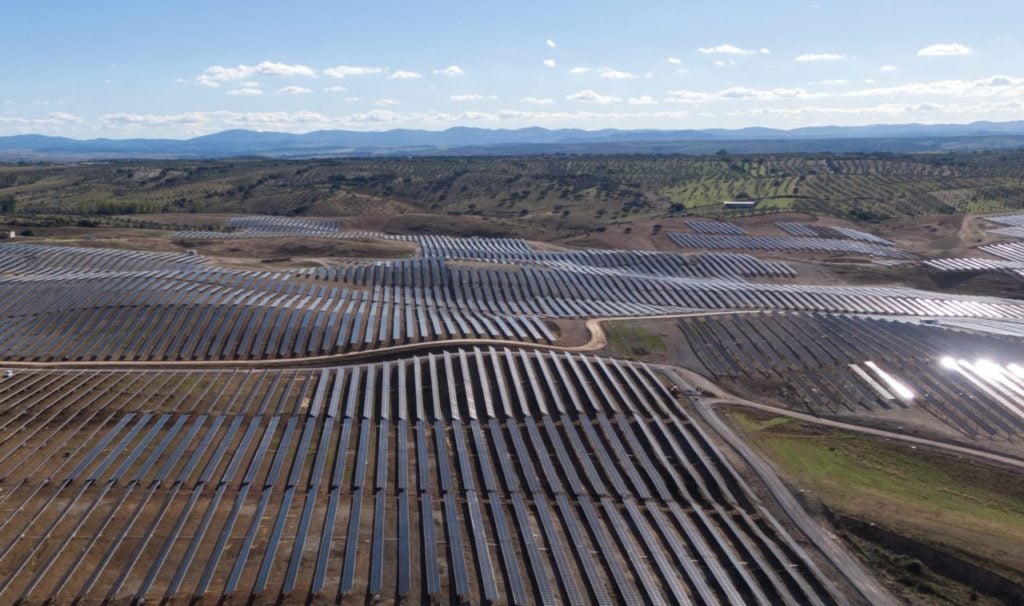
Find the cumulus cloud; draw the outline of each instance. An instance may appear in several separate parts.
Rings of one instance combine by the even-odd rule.
[[[917,53],[918,56],[927,57],[958,56],[969,55],[973,53],[973,49],[960,43],[946,43],[944,44],[934,44],[921,48]]]
[[[47,120],[59,123],[79,123],[83,121],[81,117],[65,112],[55,112],[48,114],[46,120]]]
[[[226,94],[229,96],[258,96],[264,94],[260,88],[252,87],[242,87],[227,92]]]
[[[463,102],[487,100],[495,100],[498,98],[494,95],[468,94],[450,95],[450,100],[458,102]]]
[[[555,60],[550,58],[548,59],[543,60],[543,65],[552,68],[556,67],[557,64]]]
[[[397,70],[393,72],[388,76],[388,80],[401,79],[418,79],[422,78],[422,74],[413,71]]]
[[[751,55],[756,53],[757,51],[742,48],[729,44],[720,44],[720,45],[708,47],[701,47],[697,49],[697,52],[708,55],[718,54],[737,55]],[[766,51],[769,49],[762,49],[762,51]]]
[[[736,61],[731,59],[727,61],[725,60],[717,60],[713,62],[713,65],[719,67],[727,67],[736,66]]]
[[[627,100],[627,104],[632,105],[651,105],[656,104],[659,102],[647,94],[639,97],[629,98]]]
[[[606,67],[602,67],[600,70],[600,77],[608,79],[618,80],[629,79],[633,79],[638,77],[637,75],[627,72]]]
[[[370,75],[383,73],[387,71],[386,68],[378,67],[340,65],[339,65],[334,67],[323,70],[323,75],[333,78],[340,79],[353,76]]]
[[[323,88],[323,91],[328,92],[342,92],[348,90],[343,86],[331,86]]]
[[[318,74],[316,69],[300,64],[288,64],[268,61],[264,61],[255,65],[239,65],[235,67],[225,67],[218,65],[207,67],[196,79],[197,83],[204,86],[215,88],[220,87],[222,83],[243,80],[255,75],[268,76],[285,76],[292,77],[299,76],[314,77]]]
[[[455,76],[464,75],[464,70],[457,65],[453,64],[443,69],[433,70],[434,75]]]
[[[604,95],[589,89],[565,96],[567,100],[572,101],[601,104],[608,104],[621,101],[621,98],[609,95]]]
[[[374,101],[375,105],[383,107],[390,106],[396,106],[401,104],[400,101],[388,98],[381,98]]]
[[[894,65],[884,65],[879,68],[879,71],[884,72],[893,72],[897,71],[898,68]]]
[[[50,132],[57,133],[64,132],[68,127],[84,122],[84,118],[65,112],[55,112],[42,117],[29,118],[11,115],[0,115],[0,125],[5,133],[29,133]],[[11,105],[14,103],[5,100],[4,104]]]
[[[795,57],[795,61],[800,62],[809,62],[834,61],[847,59],[847,56],[843,54],[831,53],[805,53]]]
[[[666,62],[670,64],[677,65],[681,64],[682,60],[676,57],[672,56],[666,58]]]
[[[843,96],[854,97],[867,97],[900,95],[941,96],[990,97],[1000,96],[1005,97],[1024,97],[1024,78],[1018,78],[1001,75],[974,80],[949,80],[929,82],[908,83],[892,86],[871,88],[847,92]]]
[[[112,113],[101,115],[99,119],[101,128],[129,131],[134,131],[150,127],[185,127],[187,131],[191,132],[191,127],[196,127],[210,123],[213,118],[213,113],[207,112],[188,112],[186,113],[160,115],[154,114]],[[221,112],[226,115],[230,112]],[[230,113],[234,115],[243,115],[239,114]]]
[[[292,86],[287,86],[277,90],[275,94],[288,94],[295,95],[310,94],[313,92],[312,89],[294,85]]]
[[[575,66],[569,70],[568,73],[574,75],[578,75],[586,73],[592,70],[588,67],[579,66]]]
[[[737,86],[714,91],[697,91],[684,89],[668,91],[665,101],[669,102],[694,104],[727,101],[759,101],[763,102],[833,98],[853,99],[858,98],[903,96],[927,98],[946,97],[979,98],[988,97],[1019,100],[1024,99],[1024,78],[1000,75],[974,80],[949,80],[929,82],[914,82],[891,86],[861,88],[856,90],[812,92],[799,87],[791,88],[782,87],[767,89],[760,89]],[[841,85],[850,84],[845,79],[819,81],[813,84],[826,85]]]
[[[683,89],[669,91],[666,101],[686,103],[701,103],[728,100],[740,100],[773,101],[791,99],[812,99],[830,96],[830,93],[812,93],[801,88],[789,88],[757,89],[745,87],[731,87],[714,92],[692,91]]]
[[[546,45],[550,48],[556,48],[557,45],[556,42],[551,39],[547,39],[546,41]]]
[[[540,106],[544,106],[553,104],[555,102],[549,98],[539,98],[531,96],[527,96],[520,99],[520,103],[528,105]]]
[[[723,121],[744,118],[740,123],[763,123],[768,118],[778,119],[778,124],[793,126],[827,122],[837,124],[867,124],[891,119],[928,123],[963,122],[980,119],[1010,119],[1024,112],[1024,96],[1010,98],[935,100],[913,100],[903,103],[889,102],[856,106],[841,104],[789,104],[774,107],[759,103],[729,110],[711,109],[691,112],[684,108],[658,109],[659,105],[624,102],[619,111],[610,106],[580,106],[563,110],[535,108],[453,111],[402,111],[396,108],[377,108],[367,111],[328,115],[312,112],[249,112],[215,111],[162,115],[136,114],[106,114],[79,125],[77,116],[56,114],[47,117],[27,118],[0,114],[0,127],[6,132],[64,132],[68,129],[83,133],[98,128],[117,133],[157,135],[203,134],[235,128],[243,128],[281,132],[304,132],[327,129],[375,130],[384,127],[430,128],[466,124],[501,124],[510,127],[537,125],[650,128],[693,127],[697,125],[679,121],[695,116]],[[1007,88],[1002,82],[991,82],[998,89]]]

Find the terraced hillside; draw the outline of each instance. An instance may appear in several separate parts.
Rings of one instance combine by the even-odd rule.
[[[1020,151],[926,155],[788,155],[687,157],[683,156],[570,156],[323,160],[311,161],[241,160],[209,162],[120,162],[66,166],[0,166],[0,198],[13,195],[21,212],[100,215],[168,212],[219,212],[335,216],[412,212],[487,216],[515,220],[527,225],[554,219],[569,230],[688,211],[718,213],[723,200],[746,197],[761,200],[760,209],[791,209],[861,219],[1020,209],[1024,184]]]
[[[724,315],[679,320],[679,327],[703,364],[716,379],[746,383],[745,388],[765,391],[791,406],[818,415],[841,417],[913,410],[922,411],[970,439],[1020,442],[1024,432],[1024,369],[1017,362],[1024,358],[1024,346],[1018,337],[965,331],[955,323],[947,327],[831,314],[771,313]]]
[[[769,410],[905,438],[904,427],[936,447],[1016,461],[1024,431],[1023,301],[890,286],[816,282],[837,253],[844,262],[919,269],[923,259],[862,230],[785,221],[771,238],[729,222],[690,218],[661,250],[571,248],[509,237],[461,237],[352,229],[346,219],[244,215],[217,224],[147,235],[151,251],[105,247],[93,238],[0,243],[0,540],[0,602],[242,601],[259,603],[760,604],[871,604],[891,602],[889,592],[832,533],[809,515],[758,455],[735,441],[712,406],[736,393],[771,404]],[[401,244],[409,258],[334,257],[327,246],[297,265],[257,256],[238,266],[213,255],[179,251],[208,243],[250,254],[292,240]],[[614,357],[623,335],[659,344],[671,363],[659,366]],[[604,331],[609,318],[636,331]]]
[[[6,432],[0,443],[0,477],[3,481],[0,568],[2,598],[150,599],[229,595],[244,591],[263,596],[332,595],[520,603],[839,603],[833,584],[782,526],[753,498],[745,482],[648,367],[593,358],[476,349],[361,366],[317,370],[242,372],[28,372],[0,387]]]
[[[404,237],[417,243],[423,255],[408,261],[349,261],[335,266],[286,272],[221,269],[195,255],[16,244],[0,246],[0,357],[21,361],[185,361],[286,359],[338,355],[431,342],[473,339],[551,343],[557,338],[550,321],[563,318],[652,316],[706,310],[767,309],[957,317],[1024,318],[1024,304],[1004,299],[977,300],[902,288],[826,287],[748,281],[748,275],[780,279],[794,275],[787,265],[734,254],[704,253],[689,256],[673,253],[605,251],[539,252],[520,240]]]

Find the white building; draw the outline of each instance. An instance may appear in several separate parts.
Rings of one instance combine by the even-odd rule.
[[[758,200],[729,200],[722,203],[724,209],[728,210],[733,209],[751,209],[757,206]]]

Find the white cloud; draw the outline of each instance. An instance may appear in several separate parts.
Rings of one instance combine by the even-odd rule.
[[[80,123],[84,120],[80,117],[66,112],[55,112],[48,114],[46,120],[48,120],[57,123]]]
[[[219,87],[222,83],[241,80],[257,75],[268,76],[284,76],[293,77],[300,76],[313,77],[317,76],[317,70],[301,64],[294,65],[268,61],[264,61],[255,65],[239,65],[235,67],[225,67],[218,65],[207,67],[196,79],[197,83],[201,85],[214,88]]]
[[[731,59],[727,61],[723,60],[717,60],[713,62],[713,65],[719,67],[730,67],[736,65],[735,60]]]
[[[262,75],[287,76],[300,76],[315,77],[317,73],[315,69],[302,65],[293,65],[265,61],[255,66],[255,73]]]
[[[701,103],[728,100],[743,100],[772,101],[792,99],[812,99],[833,96],[829,93],[812,93],[800,88],[755,89],[746,87],[731,87],[715,92],[710,92],[683,90],[677,90],[669,91],[666,101],[688,103]]]
[[[599,71],[602,78],[617,80],[632,79],[637,78],[637,75],[627,72],[606,67],[602,67]]]
[[[359,97],[351,96],[352,97],[348,97],[344,100],[351,102],[356,102],[360,100],[360,98]]]
[[[557,45],[556,42],[550,39],[546,39],[546,45],[550,48],[556,48]]]
[[[375,100],[375,105],[383,107],[390,106],[396,106],[401,104],[400,101],[388,98],[383,98]]]
[[[865,97],[903,95],[930,96],[998,97],[1024,97],[1024,78],[1017,78],[1000,75],[974,80],[949,80],[920,83],[907,83],[895,86],[871,88],[843,93],[848,97]]]
[[[433,71],[434,75],[455,76],[463,75],[464,71],[457,65],[451,65],[443,69]]]
[[[666,58],[666,62],[670,64],[677,65],[681,64],[682,60],[676,57],[672,56]]]
[[[829,53],[806,53],[796,56],[794,61],[801,62],[835,61],[847,59],[847,56],[843,54]]]
[[[917,53],[918,56],[927,57],[950,56],[959,56],[972,54],[973,50],[969,47],[959,43],[949,43],[945,44],[934,44],[920,49]]]
[[[771,54],[771,50],[769,48],[761,47],[758,52],[765,55]]]
[[[980,98],[986,97],[1024,100],[1024,77],[994,76],[976,80],[953,80],[912,83],[883,87],[872,87],[844,91],[826,91],[812,92],[802,88],[788,88],[758,89],[746,87],[732,87],[716,91],[671,90],[667,93],[666,102],[685,103],[705,103],[727,101],[772,101],[805,100],[829,98],[859,98],[896,96],[900,95],[927,98],[943,97]],[[837,85],[850,84],[845,80],[837,79],[814,82],[818,85]],[[872,84],[874,80],[869,80],[865,83]]]
[[[230,90],[226,94],[229,96],[258,96],[263,94],[262,90],[258,88],[246,87]]]
[[[286,86],[276,91],[276,94],[290,94],[295,95],[310,94],[313,92],[312,89],[298,86]]]
[[[388,80],[401,79],[419,79],[423,77],[420,73],[412,71],[397,70],[393,72],[388,76]]]
[[[579,66],[575,66],[569,70],[568,73],[574,75],[578,75],[586,73],[592,70],[588,67]]]
[[[538,98],[530,96],[520,98],[520,103],[528,105],[540,106],[544,106],[553,104],[555,102],[549,98]]]
[[[100,116],[100,125],[104,128],[115,128],[130,131],[148,127],[183,126],[197,126],[211,122],[211,112],[189,112],[179,114],[159,115],[147,114],[113,113]]]
[[[812,83],[813,84],[830,86],[828,85],[844,85],[848,83],[848,81],[844,79],[830,79],[828,80],[823,80]]]
[[[745,55],[755,54],[755,51],[734,46],[730,44],[722,44],[717,46],[707,47],[703,47],[696,49],[700,53],[709,55],[714,54]],[[762,51],[766,51],[768,49],[762,49]]]
[[[543,60],[543,65],[552,68],[556,67],[557,63],[556,63],[555,59],[549,59],[551,58]]]
[[[651,105],[656,104],[659,102],[650,96],[644,95],[643,96],[632,98],[627,99],[627,104],[632,105]]]
[[[608,104],[621,101],[621,98],[613,96],[600,94],[592,90],[584,90],[573,94],[565,96],[568,101],[574,101],[601,104]]]
[[[878,71],[885,72],[893,72],[897,71],[898,68],[894,65],[884,65],[878,69],[880,70]]]
[[[386,68],[378,67],[340,65],[339,65],[334,67],[323,70],[323,75],[333,78],[340,79],[351,76],[370,75],[383,73],[387,71]]]
[[[61,133],[68,127],[85,122],[83,118],[66,112],[55,112],[39,118],[29,118],[7,115],[0,115],[0,125],[6,133],[37,133],[41,132],[54,133]],[[5,104],[13,104],[6,101]]]
[[[342,92],[348,90],[343,86],[331,86],[329,87],[325,87],[322,91],[329,92]]]
[[[487,96],[479,94],[461,94],[459,95],[454,95],[450,96],[450,101],[463,102],[489,100],[496,100],[497,96],[491,95]]]

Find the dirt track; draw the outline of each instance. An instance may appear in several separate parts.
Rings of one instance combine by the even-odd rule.
[[[603,326],[603,322],[643,319],[665,319],[725,314],[758,313],[754,311],[723,310],[690,312],[652,316],[619,316],[587,319],[586,324],[590,337],[586,343],[572,346],[494,339],[455,339],[416,343],[378,348],[365,351],[311,357],[262,360],[115,361],[2,362],[2,366],[12,368],[92,369],[144,369],[265,368],[327,366],[376,360],[392,356],[457,347],[512,347],[576,353],[602,350],[607,344],[607,337]]]

